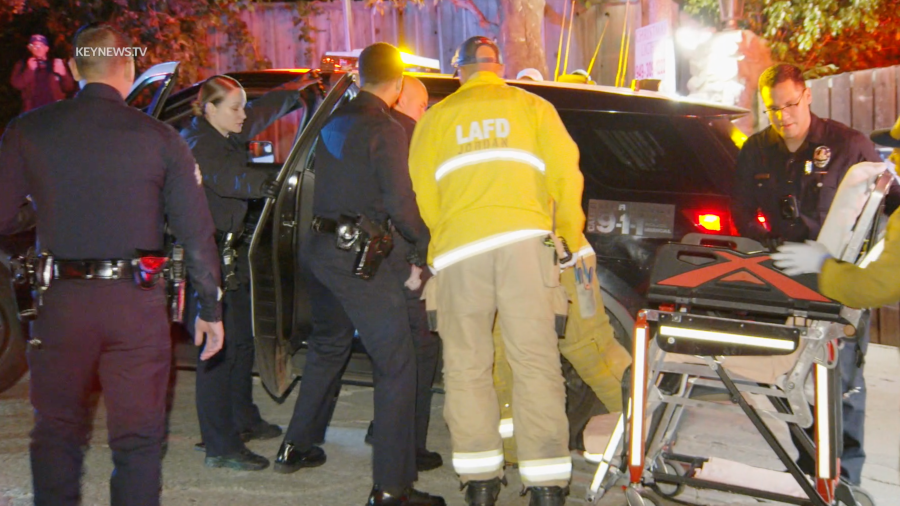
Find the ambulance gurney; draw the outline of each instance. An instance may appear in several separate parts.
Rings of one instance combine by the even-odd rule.
[[[778,270],[760,244],[745,238],[690,234],[681,242],[661,246],[652,273],[648,299],[654,307],[640,311],[634,329],[629,409],[618,420],[603,451],[585,457],[599,464],[586,498],[595,503],[613,486],[625,485],[628,506],[657,503],[647,489],[663,496],[676,496],[686,487],[717,490],[791,504],[823,506],[875,504],[866,493],[841,481],[839,459],[842,449],[840,376],[836,368],[839,339],[853,337],[862,311],[848,308],[816,292],[816,275],[789,277]],[[735,411],[746,416],[787,471],[756,468],[707,455],[682,455],[675,450],[678,431],[686,409],[701,408]],[[848,221],[845,209],[841,220],[829,218],[823,228],[824,242],[836,257],[853,262],[872,261],[865,254],[880,228],[883,198],[894,176],[884,172],[873,189]],[[815,475],[806,477],[770,428],[771,419],[783,423],[815,463]],[[728,403],[691,395],[712,388],[727,391]],[[811,438],[804,429],[813,428]]]

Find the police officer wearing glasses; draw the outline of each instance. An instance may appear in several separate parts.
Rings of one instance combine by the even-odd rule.
[[[834,198],[839,184],[850,167],[860,162],[881,162],[872,142],[861,133],[838,122],[818,117],[810,112],[811,93],[797,67],[780,63],[764,71],[759,80],[759,87],[771,125],[748,139],[739,153],[733,199],[733,215],[740,234],[758,240],[772,251],[785,241],[798,242],[816,239]],[[863,442],[866,390],[861,368],[869,337],[867,315],[861,322],[855,338],[846,340],[840,354],[843,401],[844,450],[841,460],[841,476],[854,485],[859,485],[865,456]],[[802,450],[798,463],[808,474],[813,474],[813,460]]]
[[[403,80],[403,66],[398,49],[387,43],[376,43],[365,48],[358,59],[361,90],[356,98],[338,108],[323,127],[316,148],[314,166],[316,177],[311,230],[303,239],[300,256],[307,273],[313,328],[308,340],[309,350],[292,419],[274,464],[275,472],[288,473],[324,464],[327,456],[318,445],[324,438],[333,400],[340,387],[340,376],[350,354],[355,328],[373,361],[374,389],[373,485],[367,504],[373,506],[445,506],[444,499],[411,488],[417,479],[415,442],[416,360],[402,282],[388,266],[379,264],[392,248],[390,223],[417,248],[421,260],[426,257],[429,234],[419,215],[409,176],[407,136],[402,126],[391,118],[390,108],[400,97]]]
[[[15,227],[18,206],[30,195],[37,214],[37,246],[50,254],[42,256],[38,287],[41,294],[37,318],[32,324],[28,359],[31,370],[30,394],[36,418],[30,445],[35,505],[40,506],[80,505],[84,452],[90,437],[92,388],[98,381],[103,390],[114,470],[110,482],[110,503],[115,506],[151,506],[160,504],[161,453],[171,352],[165,285],[159,275],[165,221],[184,247],[188,273],[200,296],[200,313],[196,323],[198,343],[207,342],[200,359],[207,360],[221,349],[224,337],[218,296],[220,279],[213,224],[193,157],[176,131],[123,102],[134,80],[134,60],[127,56],[101,56],[108,49],[131,47],[131,41],[109,26],[91,25],[79,31],[73,43],[77,56],[69,63],[77,78],[87,83],[75,99],[51,104],[18,117],[8,125],[0,145],[0,235]]]

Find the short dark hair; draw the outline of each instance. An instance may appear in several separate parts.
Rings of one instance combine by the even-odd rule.
[[[383,42],[378,42],[368,46],[361,52],[358,62],[359,72],[362,85],[376,85],[396,80],[402,77],[404,68],[399,49],[390,44]]]
[[[79,29],[74,38],[74,56],[76,67],[83,78],[90,79],[103,77],[120,68],[130,60],[131,56],[121,55],[98,54],[93,51],[84,52],[84,48],[111,48],[124,49],[130,47],[130,41],[121,32],[106,24],[92,23]]]
[[[764,71],[759,78],[759,89],[771,88],[783,82],[791,81],[805,89],[806,83],[802,75],[802,71],[797,67],[790,64],[783,63],[771,66]]]

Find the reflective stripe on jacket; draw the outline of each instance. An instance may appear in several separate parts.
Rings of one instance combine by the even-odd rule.
[[[578,148],[567,132],[556,110],[549,102],[520,88],[509,86],[492,72],[479,72],[474,75],[453,94],[426,112],[415,130],[410,151],[410,173],[422,217],[433,235],[427,260],[437,271],[462,259],[522,240],[548,233],[552,229],[551,202],[556,202],[556,230],[571,245],[580,247],[585,217],[581,205],[583,178],[578,166],[579,158]]]

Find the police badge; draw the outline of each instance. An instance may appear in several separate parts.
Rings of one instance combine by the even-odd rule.
[[[825,169],[831,159],[832,155],[831,149],[828,147],[823,145],[816,148],[813,155],[813,160],[814,164],[817,169]]]

